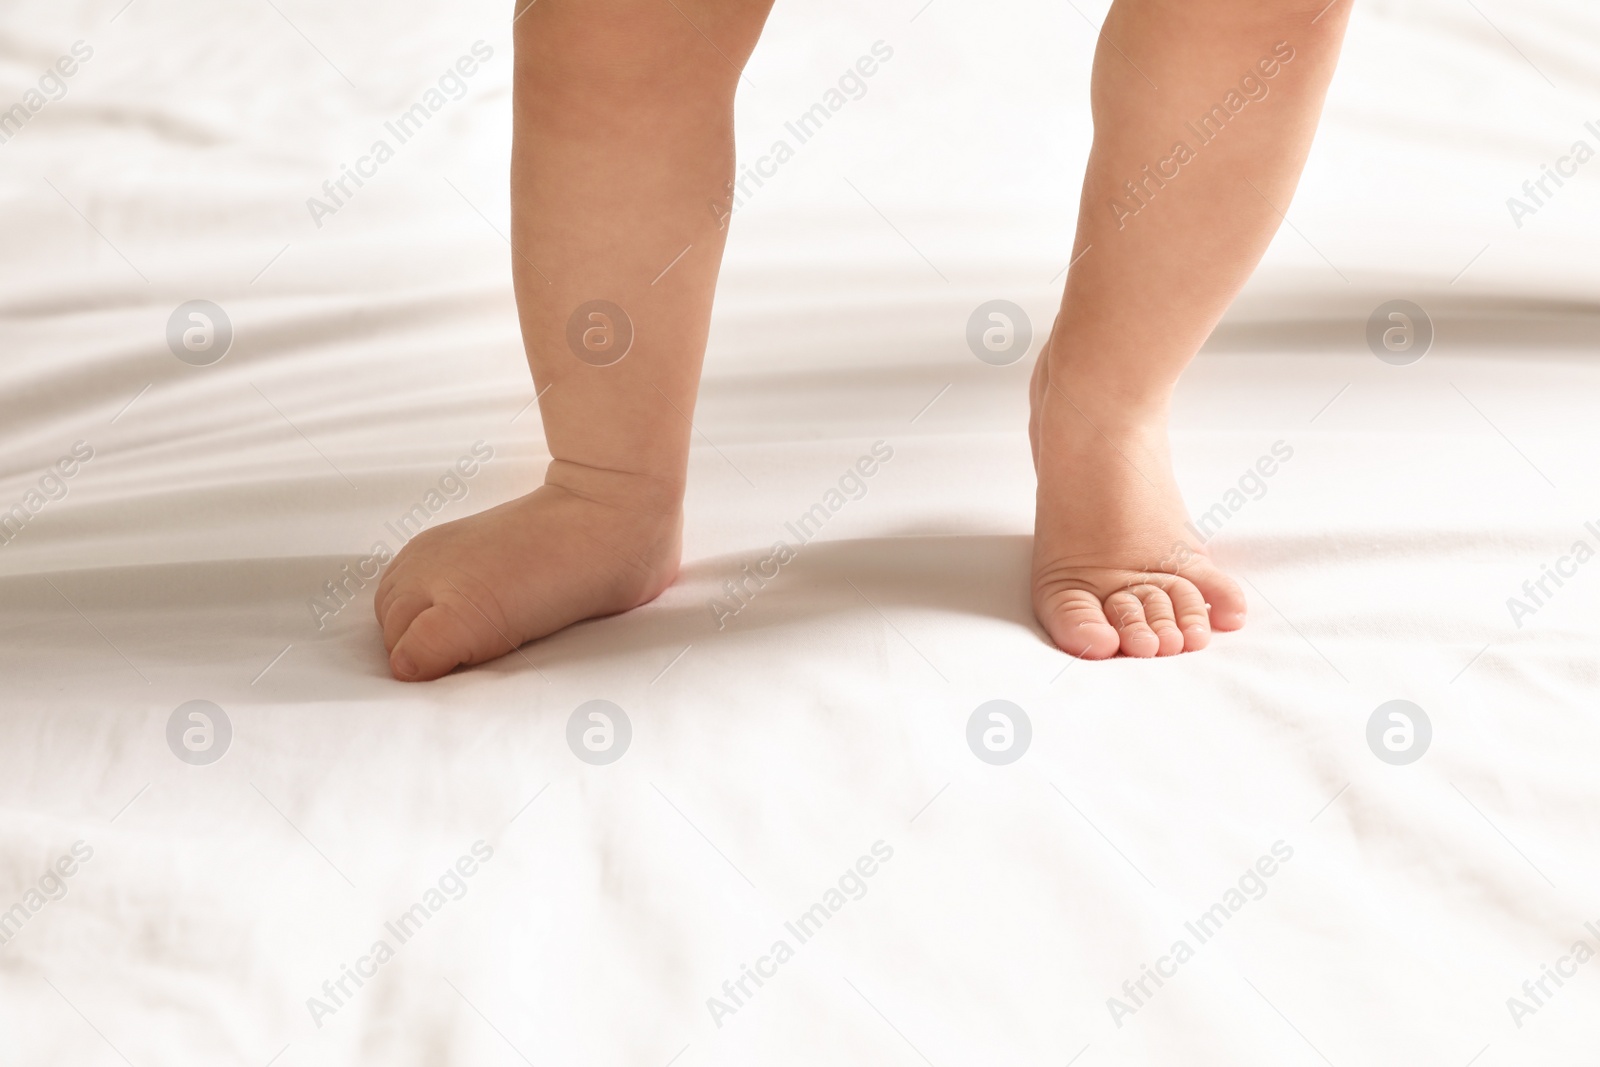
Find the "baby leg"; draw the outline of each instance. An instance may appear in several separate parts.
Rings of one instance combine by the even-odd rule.
[[[1352,0],[1117,0],[1106,19],[1094,66],[1092,92],[1095,137],[1082,192],[1074,259],[1056,322],[1034,370],[1030,430],[1038,479],[1032,594],[1036,616],[1059,648],[1086,658],[1164,655],[1205,647],[1211,631],[1243,626],[1246,604],[1240,589],[1210,559],[1191,532],[1169,461],[1167,415],[1174,383],[1250,275],[1280,224],[1304,166],[1340,46]]]
[[[496,508],[421,533],[398,554],[381,581],[374,604],[395,677],[418,681],[507,654],[517,646],[585,618],[624,611],[653,599],[674,580],[679,562],[682,501],[693,411],[726,227],[727,190],[734,166],[732,107],[740,72],[764,24],[770,0],[545,0],[527,5],[516,23],[512,192],[512,265],[523,337],[552,458],[541,487]]]

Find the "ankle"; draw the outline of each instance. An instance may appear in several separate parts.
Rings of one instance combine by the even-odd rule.
[[[1166,421],[1176,382],[1126,371],[1105,361],[1077,358],[1065,351],[1047,349],[1041,358],[1041,383],[1051,395],[1050,400],[1070,410],[1074,409],[1097,423],[1131,427]]]
[[[575,461],[556,458],[547,467],[544,484],[591,502],[624,509],[646,518],[677,519],[681,514],[685,486],[683,479],[587,465]]]
[[[1171,389],[1154,390],[1115,381],[1106,381],[1067,372],[1055,367],[1049,376],[1045,400],[1048,411],[1066,424],[1088,426],[1096,432],[1114,436],[1145,431],[1167,425],[1170,408]]]

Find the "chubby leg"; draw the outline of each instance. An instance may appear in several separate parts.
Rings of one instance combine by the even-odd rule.
[[[728,186],[734,170],[733,102],[739,74],[761,31],[771,0],[544,0],[527,6],[517,22],[512,195],[513,270],[522,330],[551,456],[543,484],[525,497],[421,533],[397,555],[380,584],[374,604],[395,678],[420,681],[506,654],[516,646],[582,619],[626,610],[653,599],[673,581],[679,563],[683,491],[697,387],[725,235]]]
[[[1205,647],[1212,631],[1242,627],[1246,604],[1240,589],[1209,559],[1190,531],[1169,461],[1167,419],[1174,383],[1257,265],[1288,207],[1309,150],[1341,44],[1350,0],[1117,0],[1106,19],[1094,66],[1092,96],[1095,136],[1082,194],[1074,260],[1056,322],[1034,370],[1030,432],[1039,480],[1032,599],[1041,624],[1060,649],[1087,658],[1166,655]]]

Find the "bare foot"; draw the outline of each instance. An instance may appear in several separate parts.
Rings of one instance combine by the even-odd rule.
[[[1213,630],[1232,631],[1245,623],[1246,602],[1238,586],[1214,564],[1187,528],[1187,515],[1170,467],[1164,399],[1153,401],[1108,395],[1069,378],[1059,365],[1052,382],[1048,344],[1037,362],[1032,383],[1030,431],[1038,480],[1032,595],[1035,614],[1055,644],[1068,653],[1088,659],[1108,658],[1119,652],[1141,658],[1204,649]]]
[[[681,489],[630,474],[553,461],[544,485],[527,495],[475,515],[423,531],[407,544],[386,569],[375,596],[375,612],[381,625],[393,676],[405,682],[439,678],[459,665],[484,662],[580,620],[625,611],[654,599],[677,575],[681,549]]]

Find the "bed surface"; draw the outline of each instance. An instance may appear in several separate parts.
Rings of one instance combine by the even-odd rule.
[[[0,17],[0,109],[82,40],[93,53],[0,149],[0,510],[41,501],[0,550],[0,1063],[479,1064],[1478,1064],[1574,1063],[1595,1045],[1600,965],[1574,959],[1576,941],[1600,951],[1597,608],[1600,538],[1599,161],[1517,224],[1505,201],[1581,139],[1600,145],[1600,16],[1585,2],[1359,4],[1323,133],[1286,226],[1254,282],[1180,386],[1174,426],[1179,483],[1250,599],[1252,622],[1201,656],[1079,664],[1048,646],[1025,596],[1032,497],[1024,387],[1031,360],[989,367],[966,349],[966,319],[984,300],[1015,300],[1042,333],[1058,294],[1089,130],[1084,90],[1101,5],[780,5],[741,91],[740,157],[754,158],[880,40],[893,55],[739,210],[723,275],[692,456],[683,578],[657,601],[425,686],[390,681],[361,565],[416,506],[442,522],[529,490],[547,459],[515,325],[505,240],[511,40],[501,5],[116,2],[17,5]],[[315,221],[305,203],[478,42],[492,55],[347,204]],[[892,453],[765,588],[720,623],[713,603],[872,448]],[[1425,307],[1436,336],[1420,361],[1392,366],[1366,347],[1367,316],[1397,298]],[[224,359],[196,367],[168,349],[168,318],[192,299],[221,306],[234,333]],[[967,741],[974,710],[999,699],[1024,709],[1032,740],[1015,763],[985,763]],[[1432,737],[1415,763],[1387,763],[1367,741],[1374,711],[1399,699],[1423,709]],[[632,738],[611,763],[580,759],[592,700],[623,710]],[[192,700],[223,709],[185,748]],[[1273,475],[1246,478],[1278,446]]]

